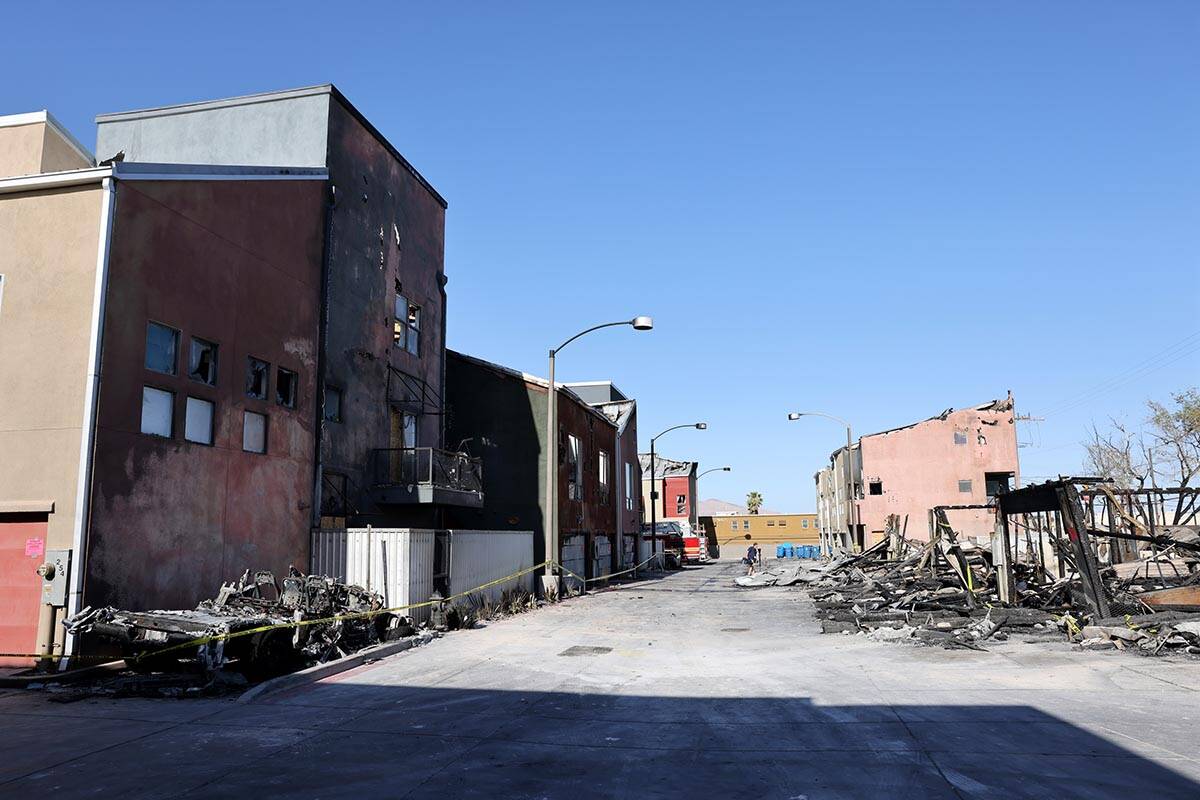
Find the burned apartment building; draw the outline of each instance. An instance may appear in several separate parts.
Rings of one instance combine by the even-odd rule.
[[[132,609],[189,607],[244,569],[308,569],[313,529],[365,524],[440,528],[448,506],[483,504],[479,461],[443,451],[445,359],[444,199],[335,88],[327,86],[98,116],[100,165],[45,112],[0,119],[0,280],[0,474],[0,540],[3,652],[27,652],[50,643],[56,615],[110,603]],[[67,558],[70,590],[62,602],[43,602],[36,567],[52,555]]]
[[[544,542],[546,454],[554,456],[558,478],[559,554],[552,554],[568,569],[585,578],[601,577],[629,562],[634,544],[619,544],[618,533],[632,533],[632,481],[640,479],[633,457],[636,440],[636,404],[612,387],[605,397],[584,389],[594,402],[590,403],[571,386],[559,384],[557,415],[559,434],[551,447],[545,440],[548,381],[454,351],[447,351],[447,439],[480,458],[488,481],[486,500],[479,509],[457,508],[447,511],[448,526],[495,530],[517,529],[534,530],[535,564],[546,559]]]
[[[247,565],[306,564],[312,492],[318,308],[326,170],[118,163],[95,167],[86,151],[44,113],[0,120],[0,347],[0,653],[64,652],[59,619],[87,605],[188,606]],[[58,564],[60,581],[45,582],[35,570],[44,563]],[[40,158],[21,143],[43,141]]]
[[[445,314],[444,230],[446,202],[384,136],[331,84],[301,89],[98,116],[98,152],[103,159],[121,153],[124,161],[269,165],[326,169],[329,174],[323,227],[324,260],[317,290],[322,301],[318,345],[320,414],[315,418],[320,445],[314,474],[313,526],[359,525],[437,527],[446,506],[479,504],[482,500],[478,463],[443,450],[443,410]]]
[[[863,549],[886,537],[890,524],[909,539],[928,540],[931,509],[951,506],[955,531],[986,540],[993,534],[994,514],[986,507],[995,497],[1017,486],[1019,463],[1012,393],[1007,398],[964,409],[948,409],[931,419],[861,437],[849,450],[844,447],[832,453],[829,466],[815,474],[819,523],[824,546]],[[849,485],[850,503],[845,502]]]

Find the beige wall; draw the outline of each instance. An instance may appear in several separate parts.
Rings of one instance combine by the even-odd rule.
[[[55,508],[49,516],[48,549],[71,548],[92,311],[102,189],[96,185],[23,194],[0,195],[0,275],[4,275],[0,311],[0,455],[0,513],[28,504],[51,501]]]
[[[0,177],[11,177],[37,174],[41,172],[42,156],[46,125],[41,123],[0,127]]]
[[[13,177],[86,168],[92,166],[91,160],[84,157],[63,135],[55,125],[42,121],[21,125],[0,125],[0,177]]]
[[[768,555],[773,556],[775,543],[789,543],[794,545],[819,544],[819,531],[816,514],[762,514],[758,515],[739,514],[712,516],[711,520],[724,557],[745,555],[738,550],[739,546],[743,549],[755,541],[768,551]],[[746,534],[750,535],[751,539],[746,539]]]

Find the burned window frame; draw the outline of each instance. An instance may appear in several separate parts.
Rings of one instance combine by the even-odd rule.
[[[146,330],[144,360],[144,368],[155,373],[174,376],[178,374],[180,335],[179,329],[153,320],[148,320]],[[151,355],[151,333],[156,329],[169,332],[171,336],[171,363],[169,371],[151,365],[150,361]]]
[[[188,378],[198,383],[209,386],[216,386],[218,377],[219,351],[219,344],[201,337],[192,336],[189,343]],[[211,374],[211,379],[206,379],[198,376],[197,351],[198,346],[202,348],[208,348],[211,353],[211,364],[209,370]]]
[[[297,408],[299,375],[296,371],[277,365],[275,381],[275,403],[283,408],[293,409]],[[284,397],[283,388],[285,383],[282,379],[286,375],[288,379],[287,382],[290,386],[290,396]]]
[[[345,394],[344,390],[340,386],[327,384],[323,387],[322,400],[322,421],[327,422],[340,423],[344,422]],[[329,400],[331,396],[337,397],[337,413],[331,416],[330,411],[330,404]]]
[[[568,432],[566,445],[567,487],[568,500],[583,501],[583,466],[584,456],[582,439]]]
[[[270,382],[271,362],[252,356],[247,356],[245,379],[245,396],[251,399],[266,401],[270,393]],[[262,383],[261,392],[257,393],[253,391],[253,386],[255,375],[260,373],[262,377]]]
[[[881,496],[883,493],[883,485],[881,480],[879,481],[868,481],[868,496]]]
[[[1015,480],[1015,473],[1012,471],[1004,471],[1002,472],[985,472],[984,476],[985,486],[985,493],[988,498],[994,498],[1012,491]],[[998,484],[994,491],[993,484]],[[1000,479],[1004,481],[1000,486]]]
[[[603,502],[607,502],[610,498],[611,484],[610,474],[611,470],[611,457],[608,451],[598,448],[597,453],[598,485],[598,489],[600,498]]]
[[[414,303],[403,292],[396,292],[394,296],[393,319],[393,345],[415,356],[420,358],[420,328],[422,307]]]

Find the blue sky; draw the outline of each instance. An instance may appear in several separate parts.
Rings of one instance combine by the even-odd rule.
[[[851,419],[858,433],[884,429],[1014,392],[1019,412],[1047,418],[1021,427],[1023,473],[1043,475],[1080,470],[1080,440],[1092,420],[1141,417],[1143,402],[1200,382],[1200,10],[1195,3],[596,3],[387,3],[371,4],[221,4],[17,4],[6,10],[7,29],[32,33],[5,40],[6,64],[27,66],[0,83],[0,114],[50,108],[85,144],[94,144],[94,114],[333,81],[448,198],[447,257],[451,347],[541,374],[548,348],[588,325],[645,313],[655,316],[656,331],[608,330],[572,344],[558,360],[563,380],[611,378],[640,401],[642,438],[677,423],[707,420],[709,431],[675,431],[659,441],[662,453],[735,469],[703,478],[701,495],[738,501],[758,489],[771,509],[812,510],[812,474],[845,436],[835,424],[817,419],[786,423],[789,409],[817,409]]]

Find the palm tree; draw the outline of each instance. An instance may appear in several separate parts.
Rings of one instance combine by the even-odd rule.
[[[758,514],[763,502],[762,495],[756,491],[750,491],[747,496],[747,509],[749,514],[756,515]]]

